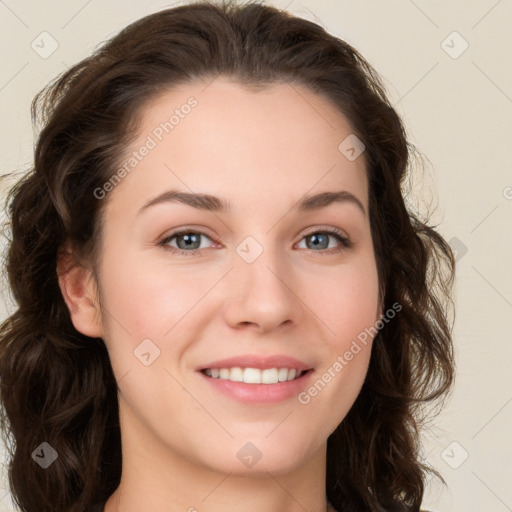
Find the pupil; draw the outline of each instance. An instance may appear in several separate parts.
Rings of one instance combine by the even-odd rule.
[[[319,245],[318,239],[321,237],[323,237],[325,242],[325,240],[326,236],[322,234],[318,235],[311,235],[310,238],[312,239],[316,239],[317,241],[312,243],[313,247],[318,247]],[[320,243],[321,245],[321,242]]]
[[[193,234],[184,234],[180,237],[186,240],[185,244],[185,248],[186,247],[190,248],[190,243],[195,244],[193,238],[197,238],[197,235]],[[195,243],[197,243],[197,240],[196,241],[195,239]]]

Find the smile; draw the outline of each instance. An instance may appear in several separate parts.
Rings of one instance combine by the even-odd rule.
[[[203,378],[206,385],[215,392],[228,397],[244,405],[259,406],[268,406],[281,403],[287,400],[294,399],[310,384],[315,374],[313,369],[297,371],[293,368],[269,368],[265,369],[234,367],[230,368],[205,368],[196,373]]]
[[[284,382],[293,380],[299,378],[305,371],[294,369],[296,368],[268,368],[268,369],[232,367],[233,368],[208,368],[203,370],[204,374],[210,377],[223,380],[228,380],[234,382],[243,382],[249,384],[276,384],[279,382]]]

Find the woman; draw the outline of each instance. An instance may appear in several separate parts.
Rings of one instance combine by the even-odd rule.
[[[428,470],[419,453],[419,431],[428,404],[447,395],[453,380],[453,355],[448,311],[455,261],[448,245],[435,230],[406,209],[401,188],[414,152],[374,70],[355,49],[315,24],[268,6],[195,3],[155,13],[133,23],[93,54],[67,71],[34,99],[33,111],[44,123],[36,148],[34,169],[11,190],[8,201],[12,233],[6,269],[18,310],[3,323],[0,337],[2,422],[13,443],[9,476],[12,493],[22,510],[29,511],[264,511],[419,511]]]

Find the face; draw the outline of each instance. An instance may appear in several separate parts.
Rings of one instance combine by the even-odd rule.
[[[378,280],[370,229],[364,153],[356,160],[337,147],[353,132],[346,118],[322,98],[302,87],[278,84],[256,93],[220,77],[210,84],[194,83],[166,92],[144,109],[138,138],[128,150],[118,184],[106,184],[101,253],[97,269],[101,308],[101,328],[117,381],[124,446],[144,446],[146,457],[170,460],[182,459],[219,472],[287,472],[325,452],[327,438],[344,418],[359,393],[367,371],[371,349],[371,337],[361,344],[361,335],[379,319]],[[336,201],[306,199],[321,193],[339,194]],[[194,199],[187,194],[204,194],[218,199]]]

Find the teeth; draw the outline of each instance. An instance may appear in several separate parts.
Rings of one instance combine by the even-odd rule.
[[[274,384],[281,382],[292,380],[301,376],[304,372],[286,368],[277,368],[265,369],[233,367],[234,368],[209,369],[205,369],[204,373],[210,377],[237,382],[241,382],[253,384]]]

